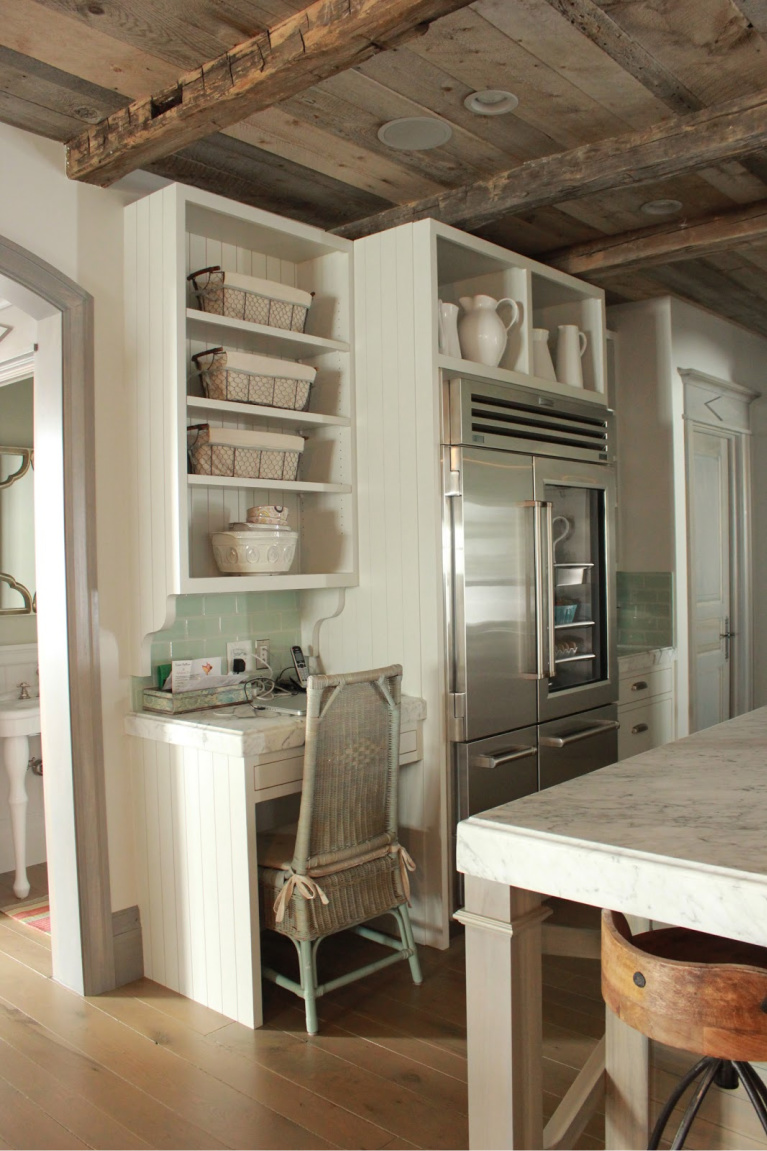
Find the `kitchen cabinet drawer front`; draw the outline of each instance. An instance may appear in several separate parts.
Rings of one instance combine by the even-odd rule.
[[[619,705],[625,705],[633,704],[645,699],[671,692],[673,688],[673,667],[668,667],[631,675],[621,679],[619,683]]]
[[[618,737],[619,761],[660,746],[674,738],[673,721],[673,698],[670,694],[635,707],[623,707],[619,709],[620,727]]]

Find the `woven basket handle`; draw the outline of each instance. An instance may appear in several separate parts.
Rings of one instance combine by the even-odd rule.
[[[202,369],[199,361],[203,358],[217,355],[226,351],[222,345],[221,347],[211,348],[191,356],[191,360],[196,364],[198,370],[205,370]]]
[[[195,282],[196,277],[215,272],[218,272],[222,270],[220,265],[199,269],[194,272],[187,275],[187,280],[190,281]]]

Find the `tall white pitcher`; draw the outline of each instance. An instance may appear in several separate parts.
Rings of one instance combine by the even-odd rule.
[[[508,330],[520,320],[520,309],[517,302],[508,298],[497,300],[482,293],[472,297],[462,297],[459,302],[464,312],[458,323],[458,331],[462,353],[465,359],[495,367],[499,364],[506,347]],[[496,310],[503,303],[508,304],[511,310],[511,320],[505,325]]]
[[[558,334],[556,354],[556,374],[558,382],[577,387],[583,387],[583,376],[581,359],[587,347],[587,338],[585,333],[579,330],[578,326],[573,324],[558,325]]]

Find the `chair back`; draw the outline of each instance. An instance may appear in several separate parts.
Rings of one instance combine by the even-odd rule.
[[[307,714],[303,785],[293,865],[295,873],[305,874],[364,858],[397,842],[397,792],[399,761],[401,666],[393,665],[373,670],[339,675],[310,675],[307,684]]]

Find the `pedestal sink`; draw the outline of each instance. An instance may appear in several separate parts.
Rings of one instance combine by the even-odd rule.
[[[30,756],[29,747],[29,735],[40,734],[40,711],[39,698],[0,700],[0,741],[3,759],[10,784],[9,799],[15,860],[15,873],[14,892],[18,899],[24,899],[29,893],[30,887],[26,872],[26,811],[27,807],[26,772]]]

